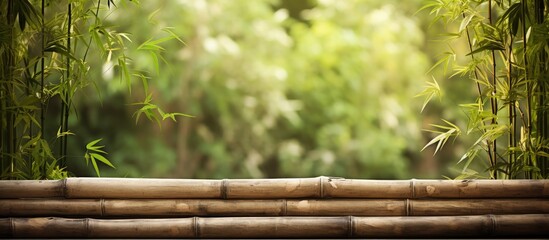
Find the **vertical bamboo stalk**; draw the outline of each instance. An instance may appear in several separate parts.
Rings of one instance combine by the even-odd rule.
[[[44,53],[46,43],[45,42],[45,0],[41,0],[41,61],[40,70],[41,68],[40,81],[40,92],[39,96],[40,100],[40,134],[41,138],[45,137],[44,133],[45,115],[45,107],[46,109],[45,102],[44,92],[45,66],[45,57]],[[47,164],[45,161],[40,168],[41,175],[46,179],[47,172],[46,168]]]
[[[539,69],[539,72],[537,78],[537,88],[538,100],[536,105],[537,109],[536,113],[537,121],[537,132],[541,143],[546,146],[548,145],[542,141],[549,140],[549,130],[548,126],[549,116],[548,118],[549,110],[548,111],[549,105],[546,99],[548,81],[546,76],[547,72],[546,60],[547,56],[545,49],[539,51],[537,58],[539,60],[537,64]],[[537,25],[543,25],[545,18],[545,4],[543,0],[535,0],[534,5],[535,17]],[[544,156],[540,156],[537,158],[541,174],[541,178],[546,178],[548,170],[547,167],[548,158]]]
[[[496,118],[498,113],[498,104],[496,96],[497,94],[497,67],[495,54],[495,50],[491,50],[492,66],[492,96],[490,97],[492,113],[494,115],[491,122],[492,125],[498,125]],[[498,172],[494,168],[498,162],[497,153],[497,140],[493,138],[492,143],[492,150],[493,160],[491,163],[491,167],[490,174],[492,178],[497,179]],[[488,0],[488,14],[489,24],[491,25],[493,24],[492,15],[492,0]]]
[[[8,50],[4,52],[4,75],[5,79],[4,88],[6,100],[6,107],[4,108],[6,117],[6,137],[5,152],[8,157],[9,169],[10,174],[14,173],[15,169],[15,158],[14,156],[16,148],[16,138],[14,122],[15,118],[14,113],[12,108],[14,107],[13,100],[15,95],[13,85],[15,80],[14,79],[15,58],[14,54],[15,44],[15,17],[14,0],[8,0],[7,7],[7,23],[10,28],[9,45]],[[3,144],[2,148],[4,148]]]
[[[532,130],[532,93],[532,85],[529,78],[529,74],[530,68],[528,59],[527,48],[527,31],[526,26],[528,7],[526,0],[521,0],[521,8],[522,12],[521,16],[523,45],[523,56],[524,66],[526,85],[526,113],[527,111],[525,131],[526,132],[524,142],[525,140],[526,150],[525,159],[526,165],[532,165],[532,156],[527,152],[532,150],[531,146]],[[526,170],[525,177],[527,178],[531,178],[531,172]]]
[[[508,139],[508,153],[509,151],[507,170],[506,169],[508,179],[516,178],[515,172],[514,168],[516,159],[515,149],[517,146],[517,137],[516,110],[515,103],[516,105],[516,100],[511,93],[514,91],[514,86],[515,82],[513,76],[513,46],[514,38],[513,33],[511,29],[511,23],[509,23],[509,43],[507,57],[507,73],[508,83],[509,89],[507,94],[509,98],[508,109],[508,115],[510,127]],[[509,0],[508,4],[511,6],[513,1]]]
[[[66,55],[66,60],[65,79],[63,85],[62,83],[64,89],[62,98],[61,103],[60,132],[64,132],[68,131],[68,117],[70,110],[70,101],[69,97],[71,89],[71,84],[70,57]],[[67,8],[67,15],[68,13],[67,21],[67,53],[70,54],[71,50],[71,38],[72,16],[72,3],[69,1]],[[59,154],[61,159],[60,164],[62,167],[66,167],[67,147],[67,135],[60,136],[60,147]]]

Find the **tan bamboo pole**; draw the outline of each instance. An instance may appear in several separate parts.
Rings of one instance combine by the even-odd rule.
[[[141,179],[119,178],[71,178],[59,181],[0,181],[0,198],[51,197],[80,198],[146,198],[150,199],[171,198],[191,199],[195,198],[226,199],[269,199],[292,198],[398,198],[402,199],[435,198],[549,198],[549,180],[400,180],[396,181],[386,180],[361,180],[320,177],[318,178],[269,179],[202,180],[188,179]]]
[[[549,215],[543,214],[530,214],[528,215],[492,215],[458,216],[400,217],[240,217],[206,218],[138,219],[118,219],[114,220],[51,218],[10,218],[0,219],[0,236],[6,237],[75,238],[87,237],[92,238],[337,238],[356,237],[360,238],[371,237],[377,238],[428,237],[542,237],[549,237]]]
[[[549,180],[414,180],[371,180],[339,179],[323,178],[323,197],[344,198],[451,198],[506,198],[549,197]]]
[[[520,214],[549,213],[549,202],[545,199],[415,199],[335,199],[319,200],[315,199],[303,200],[224,200],[202,199],[43,199],[9,199],[0,201],[0,217],[31,217],[48,216],[71,217],[178,217],[201,216],[345,216],[349,215],[358,216],[424,216],[502,214]]]
[[[29,198],[52,197],[62,197],[64,189],[64,184],[63,180],[0,180],[0,198]]]
[[[446,215],[450,216],[455,215],[470,215],[493,214],[522,214],[549,213],[549,200],[540,198],[536,199],[527,198],[523,199],[513,199],[436,199],[425,199],[408,200],[408,215],[413,216],[442,216]]]
[[[437,198],[499,198],[513,197],[517,198],[540,197],[549,197],[549,180],[423,180],[419,181],[412,181],[414,184],[414,198],[434,197]]]
[[[65,180],[65,188],[64,197],[69,198],[150,198],[222,198],[222,180],[175,179],[156,179],[134,178],[69,178]]]
[[[353,224],[353,236],[362,237],[388,238],[403,237],[435,238],[448,237],[456,238],[467,237],[548,237],[549,235],[549,215],[539,214],[533,214],[531,215],[487,215],[465,216],[434,216],[412,217],[355,217]]]

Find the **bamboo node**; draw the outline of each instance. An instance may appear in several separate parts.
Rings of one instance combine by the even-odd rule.
[[[220,188],[221,194],[221,198],[223,199],[227,199],[228,193],[227,195],[228,183],[228,179],[223,179],[220,187],[221,189]]]
[[[101,212],[100,213],[102,217],[105,216],[105,199],[101,198],[100,201],[100,208]]]
[[[405,199],[405,210],[406,216],[410,216],[411,214],[412,208],[411,210],[412,205],[411,207],[411,203],[410,199]]]
[[[354,225],[353,227],[353,220],[354,222],[353,216],[348,216],[348,229],[347,236],[348,238],[352,238],[353,236],[354,228],[353,230]]]
[[[195,238],[199,238],[200,236],[199,228],[198,217],[193,217],[193,222],[192,220],[193,227]]]
[[[85,233],[84,233],[86,238],[89,238],[90,236],[90,229],[89,225],[90,221],[90,218],[85,218],[84,222],[85,224]]]
[[[67,199],[68,197],[68,192],[67,181],[68,179],[66,178],[62,180],[60,181],[62,181],[62,185],[61,190],[62,191],[60,195]]]
[[[10,227],[8,235],[9,236],[15,237],[15,227],[14,218],[10,217],[9,219]]]
[[[320,198],[325,198],[325,193],[323,181],[323,178],[325,178],[324,176],[320,176],[319,179],[320,187],[319,185],[320,191]]]
[[[415,188],[415,180],[413,177],[410,181],[410,186],[411,190],[410,188],[411,194],[412,196],[410,197],[414,198],[416,197]]]
[[[489,214],[488,217],[490,222],[490,226],[487,227],[487,236],[493,236],[497,229],[497,221],[495,215],[491,214]]]

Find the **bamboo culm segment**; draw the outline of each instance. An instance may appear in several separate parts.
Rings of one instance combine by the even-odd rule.
[[[500,236],[511,237],[515,236],[526,237],[549,237],[549,215],[538,214],[528,215],[489,215],[467,216],[391,217],[250,217],[200,218],[136,219],[105,220],[85,218],[81,219],[55,218],[0,218],[0,236],[6,237],[75,238],[130,238],[138,236],[142,238],[298,238],[311,238],[382,237],[495,237]]]
[[[86,199],[5,199],[0,201],[0,217],[37,217],[41,216],[78,217],[179,217],[202,216],[359,216],[442,216],[496,214],[522,214],[549,213],[549,201],[544,199],[423,199],[335,199],[319,200],[315,199],[307,200],[240,200],[184,199]]]
[[[401,180],[397,181],[383,180],[360,180],[325,177],[316,178],[272,179],[197,180],[193,179],[142,179],[120,178],[70,178],[63,180],[44,180],[38,181],[32,180],[0,181],[0,198],[97,198],[152,199],[263,199],[322,198],[371,198],[402,199],[435,198],[549,198],[549,180]]]

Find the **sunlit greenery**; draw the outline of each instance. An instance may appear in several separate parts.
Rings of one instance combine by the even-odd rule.
[[[483,40],[473,28],[487,25],[480,13],[486,3],[459,1],[442,1],[412,0],[408,1],[338,0],[254,0],[106,1],[86,0],[59,2],[23,0],[34,7],[37,19],[30,18],[24,31],[14,18],[2,25],[0,31],[16,30],[18,41],[12,42],[0,37],[3,61],[14,68],[4,67],[2,89],[2,170],[12,178],[58,178],[67,176],[66,170],[78,176],[163,177],[191,178],[298,177],[329,175],[356,178],[456,177],[462,173],[463,165],[456,165],[463,155],[483,148],[487,141],[475,142],[479,136],[471,133],[471,112],[458,106],[478,97],[473,74],[476,65],[488,70],[491,48],[476,47]],[[475,177],[493,177],[494,168],[485,172],[485,161],[471,161],[468,169],[480,169]],[[490,100],[489,70],[479,71],[484,80],[481,94],[486,106]],[[32,161],[41,166],[52,166],[47,175],[32,176]],[[486,55],[486,62],[474,65],[467,54],[475,49],[474,56]],[[23,164],[18,176],[8,167],[16,159]],[[48,35],[44,52],[40,46],[42,27]],[[498,95],[500,106],[509,106],[508,96]],[[452,21],[432,21],[441,14],[448,14]],[[496,13],[500,16],[511,5],[501,3]],[[454,75],[452,64],[465,67]],[[464,33],[471,31],[472,50]],[[21,116],[14,131],[9,132],[17,116]],[[505,54],[503,50],[497,60],[505,64]],[[72,7],[71,19],[67,18],[68,4]],[[490,119],[483,115],[483,122],[491,126]],[[39,17],[45,8],[44,26]],[[515,143],[510,149],[518,154]],[[46,84],[39,84],[43,74]],[[2,9],[10,5],[4,1]],[[69,38],[73,44],[67,49]]]

